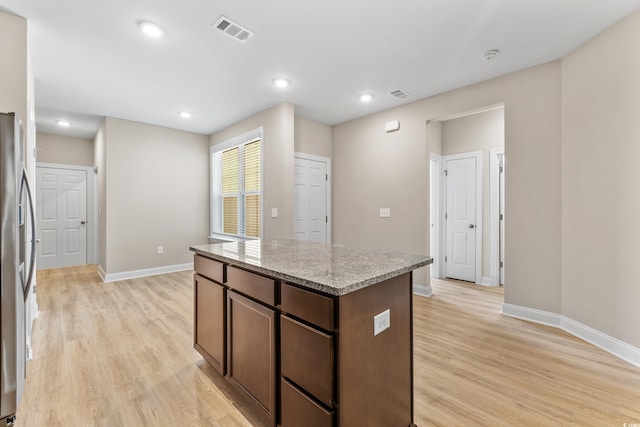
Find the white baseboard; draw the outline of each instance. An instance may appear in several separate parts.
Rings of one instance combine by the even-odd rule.
[[[101,278],[104,283],[105,281],[106,273],[100,264],[99,266],[98,264],[98,268],[97,272],[98,274]]]
[[[175,265],[137,270],[129,271],[117,273],[105,274],[104,270],[100,267],[98,272],[105,283],[149,276],[169,273],[189,270],[193,269],[193,263]]]
[[[483,276],[478,284],[484,286],[488,286],[495,287],[500,286],[492,279],[494,278]]]
[[[425,296],[423,297],[428,297],[432,296],[433,292],[432,291],[432,287],[429,285],[413,284],[413,293],[416,295]]]
[[[611,354],[636,366],[640,367],[640,349],[567,317],[553,313],[543,311],[509,304],[504,303],[502,313],[508,316],[517,318],[559,328],[604,350]]]

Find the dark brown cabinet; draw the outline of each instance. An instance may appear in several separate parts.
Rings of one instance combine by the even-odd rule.
[[[319,427],[367,425],[394,425],[413,426],[412,295],[411,272],[338,296],[325,294],[263,275],[244,265],[238,267],[196,255],[195,264],[195,347],[252,407],[259,425],[269,427]],[[388,327],[374,335],[374,318],[385,312],[389,313]]]
[[[195,321],[194,346],[205,358],[221,375],[225,375],[225,322],[225,318],[226,292],[224,287],[196,274],[194,278],[196,295],[195,302]]]
[[[194,348],[223,376],[226,372],[226,288],[222,284],[224,280],[224,265],[225,264],[196,255],[194,262],[197,272],[194,276]]]
[[[228,291],[227,299],[228,357],[228,378],[231,383],[255,408],[260,417],[265,421],[266,425],[275,426],[276,420],[276,332],[275,328],[276,320],[276,311],[232,291]]]

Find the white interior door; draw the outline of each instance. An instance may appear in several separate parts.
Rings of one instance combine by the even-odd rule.
[[[476,158],[463,158],[446,161],[446,210],[445,214],[446,232],[446,244],[445,275],[449,278],[475,282],[476,276]]]
[[[87,234],[86,230],[87,208],[87,172],[83,170],[77,170],[57,168],[37,167],[36,171],[37,217],[37,229],[39,241],[37,252],[37,265],[39,269],[47,269],[87,264]]]
[[[294,233],[295,239],[325,243],[328,243],[327,192],[327,163],[322,161],[296,157],[294,163],[295,212],[295,218]]]

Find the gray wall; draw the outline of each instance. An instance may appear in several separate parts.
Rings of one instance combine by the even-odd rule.
[[[189,251],[189,245],[207,243],[209,216],[209,142],[206,136],[145,124],[107,117],[104,133],[104,140],[96,143],[98,156],[105,156],[100,160],[104,181],[98,185],[105,194],[100,197],[104,202],[104,229],[99,234],[106,239],[105,257],[100,256],[101,266],[108,274],[191,263],[193,254]],[[164,255],[156,254],[156,248],[161,244],[164,248]]]
[[[440,95],[339,125],[334,127],[333,142],[334,198],[333,202],[334,242],[373,247],[386,247],[427,255],[429,244],[429,158],[427,146],[427,121],[502,103],[505,107],[505,150],[510,163],[507,170],[506,207],[510,220],[506,222],[506,281],[505,298],[508,303],[559,313],[561,288],[560,283],[561,213],[560,190],[560,62],[556,61]],[[401,123],[400,131],[389,134],[384,133],[384,123],[396,119]],[[423,269],[415,275],[414,281],[419,284],[428,283],[427,269]],[[391,207],[392,218],[378,218],[379,207]]]
[[[491,230],[490,205],[490,150],[498,148],[504,148],[504,109],[500,109],[474,114],[451,120],[442,121],[442,155],[460,154],[475,151],[481,151],[483,158],[483,191],[482,258],[482,278],[490,278],[491,274],[490,255]]]
[[[562,178],[562,314],[640,348],[640,281],[637,269],[640,237],[640,97],[640,55],[637,50],[640,37],[640,12],[636,12],[604,32],[562,60],[562,115],[563,121]]]
[[[264,180],[263,197],[264,220],[262,237],[266,239],[283,238],[293,238],[294,216],[294,194],[293,175],[294,153],[294,106],[287,103],[282,103],[233,125],[211,136],[210,143],[214,145],[228,140],[259,127],[263,127],[263,176]],[[271,218],[271,208],[278,208],[278,218]]]
[[[298,152],[332,159],[332,127],[304,117],[296,115],[294,119],[294,151]]]
[[[65,165],[84,166],[93,166],[95,162],[94,155],[94,141],[87,139],[41,133],[36,134],[37,156],[37,161],[43,163],[61,164]]]

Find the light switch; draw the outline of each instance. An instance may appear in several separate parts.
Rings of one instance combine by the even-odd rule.
[[[379,315],[374,316],[374,337],[390,327],[390,309],[388,309],[383,312],[378,314]]]
[[[391,216],[390,208],[380,208],[379,215],[379,216],[383,218],[387,218]]]
[[[278,209],[276,208],[272,208],[272,212],[271,214],[272,218],[277,218],[278,216]]]

